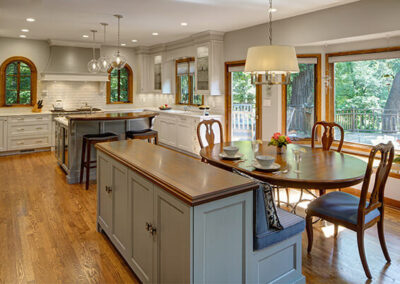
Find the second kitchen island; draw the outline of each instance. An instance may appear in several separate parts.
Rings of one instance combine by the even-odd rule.
[[[123,140],[125,137],[125,132],[129,130],[137,131],[152,128],[153,119],[159,114],[157,112],[149,111],[133,111],[129,112],[101,112],[89,114],[79,114],[69,115],[64,118],[56,118],[56,130],[55,153],[59,164],[67,174],[67,182],[71,184],[78,183],[79,181],[81,155],[82,151],[82,137],[86,134],[98,134],[108,132],[116,134]],[[96,180],[96,170],[91,171],[90,180]],[[96,156],[95,151],[92,151],[92,160],[95,160]]]

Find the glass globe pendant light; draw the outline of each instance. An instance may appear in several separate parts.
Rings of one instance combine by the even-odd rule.
[[[245,72],[250,73],[252,84],[257,85],[287,85],[290,81],[290,74],[299,72],[298,62],[295,48],[291,46],[272,45],[272,12],[274,11],[272,7],[272,0],[269,0],[269,20],[268,31],[269,45],[261,46],[255,46],[248,49],[245,67]]]
[[[118,20],[118,48],[116,52],[112,58],[111,63],[111,67],[114,69],[119,70],[123,69],[125,65],[127,62],[124,56],[123,57],[120,53],[119,47],[120,49],[120,19],[124,16],[120,15],[114,15]]]
[[[100,67],[100,72],[107,73],[110,67],[111,66],[109,57],[108,57],[104,55],[98,59],[98,63]],[[105,45],[106,41],[106,28],[108,24],[106,23],[101,23],[101,24],[103,27],[104,32],[103,45]]]
[[[98,31],[94,30],[91,30],[91,31],[93,35],[93,49],[92,60],[89,61],[88,65],[88,69],[90,73],[98,73],[100,71],[100,67],[98,62],[95,58],[95,33]]]

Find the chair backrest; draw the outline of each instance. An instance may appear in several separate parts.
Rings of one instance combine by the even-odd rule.
[[[394,157],[394,147],[391,141],[390,143],[384,144],[382,143],[376,146],[371,150],[364,180],[363,185],[361,190],[360,201],[358,211],[358,224],[363,224],[365,215],[371,211],[375,209],[379,208],[382,214],[383,207],[384,193],[386,182],[388,178],[393,161]],[[371,177],[373,170],[373,163],[378,152],[381,156],[379,165],[376,171],[376,175],[368,206],[366,207],[368,191]]]
[[[334,122],[329,122],[321,121],[315,123],[312,129],[311,147],[314,148],[315,146],[315,140],[316,130],[319,125],[321,125],[324,129],[324,131],[321,138],[322,146],[323,150],[330,150],[332,144],[334,140],[334,138],[333,131],[336,126],[340,131],[341,135],[337,151],[340,152],[342,148],[344,140],[344,131],[342,127],[338,124]]]
[[[211,146],[215,144],[215,134],[213,128],[214,124],[218,125],[219,129],[220,141],[220,143],[223,143],[223,130],[222,125],[220,121],[213,119],[209,119],[211,120],[204,120],[199,123],[197,127],[197,134],[201,149],[205,147],[205,141],[203,141],[201,127],[204,126],[205,128],[204,137],[207,143],[207,144]]]

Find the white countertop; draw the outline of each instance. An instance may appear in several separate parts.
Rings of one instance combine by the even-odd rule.
[[[143,108],[146,110],[154,111],[159,113],[162,114],[176,115],[192,117],[197,118],[220,118],[223,116],[221,115],[211,114],[207,116],[205,116],[203,115],[203,111],[187,111],[174,109],[168,110],[161,110],[158,108],[153,107],[149,108]]]
[[[61,116],[54,118],[55,121],[63,125],[68,126],[69,124],[69,120],[64,116]]]

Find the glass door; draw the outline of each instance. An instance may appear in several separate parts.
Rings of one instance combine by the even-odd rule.
[[[261,138],[259,102],[260,98],[260,93],[259,88],[251,84],[251,79],[250,74],[246,74],[244,71],[244,62],[231,67],[227,62],[227,76],[229,83],[229,89],[227,95],[228,104],[226,117],[227,119],[228,139],[230,141],[253,140]]]

